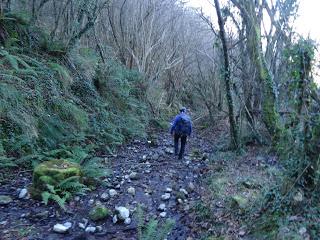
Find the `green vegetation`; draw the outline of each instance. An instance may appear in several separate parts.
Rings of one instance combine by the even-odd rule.
[[[110,215],[110,212],[106,207],[99,205],[97,206],[96,206],[89,212],[89,216],[91,220],[96,221],[105,219],[106,217]]]
[[[114,147],[135,136],[143,136],[148,117],[142,101],[143,93],[137,91],[137,86],[142,78],[136,71],[128,70],[115,60],[111,60],[104,64],[99,62],[98,56],[89,49],[80,49],[73,51],[70,55],[62,57],[52,56],[44,44],[47,40],[46,35],[38,29],[28,25],[28,21],[22,21],[17,15],[11,15],[2,19],[1,25],[6,31],[4,42],[5,48],[0,49],[0,75],[2,80],[0,84],[0,141],[1,165],[14,167],[17,163],[31,166],[31,161],[42,160],[42,153],[60,149],[66,146],[81,148],[86,151],[88,143],[95,148],[105,147],[104,151],[111,151]],[[26,38],[27,31],[33,31],[39,34],[36,41]],[[69,69],[64,63],[72,62],[76,69]],[[81,73],[85,70],[92,73],[91,77]],[[8,164],[10,158],[21,159]],[[55,48],[55,44],[48,43],[45,45]]]
[[[162,223],[158,223],[160,222],[154,218],[150,220],[146,225],[144,219],[144,214],[142,209],[140,205],[137,210],[138,224],[138,240],[142,240],[165,239],[170,233],[175,225],[175,221],[171,219],[166,219],[166,221]]]

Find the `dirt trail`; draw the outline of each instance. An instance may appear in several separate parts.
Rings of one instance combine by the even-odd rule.
[[[158,136],[155,147],[145,141],[137,140],[119,149],[117,155],[109,158],[113,174],[108,179],[108,186],[102,186],[77,200],[71,201],[68,205],[69,213],[59,211],[55,206],[46,206],[42,203],[29,199],[18,199],[17,194],[17,188],[22,188],[31,184],[31,173],[20,173],[14,180],[0,188],[0,194],[8,194],[13,198],[13,202],[5,206],[0,206],[0,239],[137,239],[137,227],[138,221],[135,209],[141,204],[147,221],[155,216],[161,223],[168,218],[175,220],[176,224],[168,239],[184,240],[190,237],[197,240],[197,234],[193,227],[195,223],[191,220],[189,212],[193,202],[200,198],[201,188],[199,184],[201,177],[207,170],[204,154],[211,152],[212,148],[208,142],[200,137],[194,135],[187,144],[187,157],[183,160],[178,160],[172,153],[172,144],[171,135],[161,132]],[[78,223],[86,221],[90,209],[96,201],[100,201],[113,211],[116,206],[124,206],[132,210],[132,220],[131,224],[118,223],[114,224],[111,216],[102,221],[95,222],[89,221],[88,225],[99,226],[99,230],[91,234],[86,233],[78,227]],[[59,234],[53,233],[52,228],[56,223],[68,222],[72,222],[72,227],[67,234]],[[100,195],[110,189],[117,190],[117,195],[104,202]],[[166,203],[166,217],[161,217],[158,207],[160,203]],[[162,200],[161,196],[165,193],[167,188],[172,188],[170,200]],[[135,195],[129,194],[126,190],[130,187],[135,187]],[[130,179],[129,175],[135,172],[136,176]],[[198,149],[191,157],[192,149]]]

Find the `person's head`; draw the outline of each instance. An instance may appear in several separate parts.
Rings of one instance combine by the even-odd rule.
[[[180,109],[180,113],[186,113],[187,109],[185,107],[181,107]]]

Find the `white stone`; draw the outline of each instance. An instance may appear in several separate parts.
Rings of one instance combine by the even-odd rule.
[[[88,205],[92,205],[94,203],[94,199],[90,199],[88,203],[90,204]]]
[[[126,225],[130,225],[131,223],[131,218],[126,218],[124,222]]]
[[[113,197],[117,195],[117,191],[113,189],[110,189],[109,192],[110,197]]]
[[[74,200],[78,202],[79,200],[80,202],[80,197],[79,196],[75,196],[74,199]]]
[[[167,193],[171,193],[172,192],[172,188],[167,187],[166,190]]]
[[[129,208],[128,210],[126,207],[122,207],[122,206],[120,207],[116,207],[116,211],[118,212],[118,218],[121,220],[126,220],[124,219],[129,218],[130,214]]]
[[[167,154],[173,154],[174,153],[173,149],[169,148],[166,148],[165,151]]]
[[[307,231],[308,230],[304,227],[301,227],[299,230],[299,234],[302,235],[304,235]]]
[[[94,233],[96,231],[96,227],[90,226],[88,226],[85,230],[85,232],[90,233]]]
[[[117,215],[114,215],[113,218],[113,223],[116,224],[118,220],[118,219]]]
[[[70,229],[62,224],[55,224],[53,228],[53,231],[57,233],[65,233]]]
[[[188,185],[189,190],[194,191],[195,190],[195,186],[191,181]]]
[[[188,193],[185,189],[181,188],[179,191],[185,195],[188,195]]]
[[[28,193],[28,190],[25,188],[21,189],[21,190],[19,194],[19,198],[21,199],[26,197]]]
[[[139,177],[138,173],[134,172],[132,172],[131,174],[130,172],[129,178],[132,180],[137,180]]]
[[[158,206],[158,210],[161,211],[165,211],[166,209],[166,205],[163,203],[162,203]]]
[[[109,198],[109,194],[106,192],[105,192],[101,194],[100,198],[103,200],[108,200]]]
[[[159,214],[161,216],[159,217],[165,218],[167,214],[166,212],[163,212]]]
[[[178,200],[177,200],[179,204],[183,204],[183,200],[179,198]]]
[[[65,222],[63,225],[69,229],[72,227],[72,223],[70,222]]]
[[[128,193],[132,195],[135,195],[135,188],[133,187],[129,187],[127,190]]]
[[[170,193],[166,193],[162,195],[161,198],[163,200],[169,200],[171,196],[171,194]]]
[[[79,228],[84,229],[85,229],[85,224],[83,223],[78,223]]]
[[[142,160],[146,160],[147,159],[147,155],[143,155],[142,158]]]
[[[96,229],[97,231],[101,232],[103,229],[103,227],[101,226],[97,226]]]

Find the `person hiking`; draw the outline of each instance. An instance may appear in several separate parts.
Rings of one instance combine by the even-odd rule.
[[[187,114],[186,111],[187,111],[185,107],[180,108],[180,112],[175,118],[172,124],[170,132],[173,135],[174,139],[174,148],[176,157],[178,154],[178,159],[182,159],[184,155],[186,143],[187,141],[187,137],[191,135],[192,129],[192,123],[190,118]],[[181,143],[180,152],[179,150],[179,139],[181,139]]]

